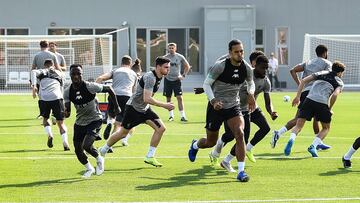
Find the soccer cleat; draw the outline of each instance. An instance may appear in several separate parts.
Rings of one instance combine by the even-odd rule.
[[[287,144],[284,150],[284,152],[285,156],[289,156],[291,152],[292,147],[294,143],[294,140],[290,139]]]
[[[164,165],[162,164],[155,159],[157,158],[151,157],[145,157],[144,162],[153,166],[157,167],[161,167]]]
[[[82,178],[86,179],[91,177],[91,174],[92,176],[95,172],[95,169],[93,168],[86,170],[84,174],[83,173]]]
[[[168,120],[169,121],[174,121],[174,119],[171,115]]]
[[[188,157],[191,162],[194,162],[195,161],[198,150],[199,149],[195,149],[194,150],[193,145],[197,140],[192,140],[192,142],[188,153]]]
[[[104,171],[104,164],[105,160],[104,159],[100,154],[97,159],[96,174],[97,175],[102,175]]]
[[[219,157],[214,156],[211,151],[209,154],[210,161],[212,166],[216,166],[219,165],[219,161],[218,163],[219,159],[218,161]]]
[[[250,178],[246,173],[245,171],[242,171],[238,174],[237,179],[241,182],[248,182]]]
[[[308,147],[308,151],[312,156],[313,157],[318,157],[317,151],[315,147],[313,146],[315,145],[311,145]]]
[[[275,148],[278,140],[279,140],[279,136],[280,138],[278,131],[274,130],[276,131],[273,131],[273,135],[270,142],[272,148]]]
[[[252,152],[253,151],[246,151],[246,155],[249,160],[250,161],[254,163],[256,163],[256,160]]]
[[[187,122],[188,121],[185,117],[181,117],[181,121],[183,122]]]
[[[68,143],[64,142],[63,143],[64,151],[70,151],[70,149]]]
[[[53,146],[53,137],[49,136],[48,137],[47,146],[50,148],[54,147]]]
[[[331,146],[327,145],[323,143],[324,144],[320,144],[315,148],[318,150],[327,150],[331,148]]]
[[[108,153],[113,153],[114,152],[112,147],[111,146],[107,152]]]
[[[109,138],[111,129],[112,128],[112,124],[111,123],[107,124],[107,125],[104,131],[103,136],[106,141],[108,138]]]
[[[221,144],[221,145],[217,143],[215,146],[214,150],[220,155],[218,156],[220,156],[222,149],[224,146],[224,144]]]
[[[105,156],[107,152],[104,148],[105,147],[100,147],[98,150],[101,156],[104,157]]]
[[[351,168],[352,167],[352,163],[351,160],[347,160],[343,157],[342,156],[342,160],[344,168]]]
[[[237,171],[233,169],[230,163],[224,161],[223,160],[220,164],[221,167],[225,169],[229,172],[231,173],[235,173]]]
[[[121,146],[124,147],[128,146],[129,145],[127,141],[127,140],[122,139],[121,142]]]

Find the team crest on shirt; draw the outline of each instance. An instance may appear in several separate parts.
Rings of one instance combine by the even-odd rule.
[[[77,90],[75,99],[77,100],[81,100],[82,98],[81,93],[80,95],[80,91],[78,91]]]
[[[238,71],[239,73],[238,69],[235,69],[234,71],[234,75],[233,73],[232,78],[239,78],[239,74]]]

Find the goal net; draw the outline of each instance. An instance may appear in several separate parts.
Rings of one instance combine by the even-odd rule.
[[[48,35],[44,36],[38,35],[30,35],[26,36],[0,36],[0,92],[13,93],[30,93],[30,72],[32,65],[34,56],[40,51],[40,46],[39,44],[41,40],[56,42],[57,46],[57,51],[64,56],[67,68],[72,64],[81,64],[83,67],[83,76],[84,80],[93,81],[100,75],[111,70],[112,68],[112,35]],[[70,83],[69,69],[65,73],[65,86]]]
[[[336,60],[340,61],[345,64],[346,68],[343,78],[342,78],[345,84],[345,87],[349,87],[360,88],[360,35],[321,35],[305,34],[304,47],[303,56],[303,60],[306,61],[312,58],[316,58],[315,48],[320,44],[327,46],[328,50],[328,58],[332,63]]]

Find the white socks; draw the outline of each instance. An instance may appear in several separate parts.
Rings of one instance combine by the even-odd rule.
[[[181,117],[186,118],[185,111],[183,110],[181,111],[179,111],[181,116]]]
[[[254,146],[249,142],[246,146],[246,151],[251,151]]]
[[[53,137],[52,130],[51,131],[51,126],[45,126],[44,129],[48,136]]]
[[[67,132],[63,132],[65,133],[61,134],[63,143],[69,144],[68,143],[68,137]]]
[[[349,151],[344,155],[344,159],[346,160],[350,160],[352,156],[356,151],[353,147],[352,145],[349,149]]]
[[[194,145],[192,145],[195,150],[199,149],[198,144],[197,146],[198,141],[197,141],[192,144]]]
[[[236,156],[234,156],[230,154],[228,154],[224,159],[223,161],[228,163],[232,162],[230,161]]]
[[[150,146],[149,150],[146,156],[146,157],[151,158],[149,157],[154,157],[156,149],[156,147],[154,147]]]
[[[102,148],[105,152],[109,152],[108,151],[111,147],[107,145],[109,144],[106,143],[105,144]]]
[[[221,152],[222,147],[223,149],[224,142],[220,139],[222,138],[218,139],[216,144],[213,150],[212,151],[212,155],[216,157],[219,157]]]
[[[109,116],[108,116],[107,120],[107,124],[113,124],[114,123],[114,119]]]
[[[238,162],[238,171],[239,173],[243,171],[244,171],[245,166],[245,162]]]
[[[290,140],[291,140],[295,141],[296,137],[296,134],[295,133],[291,133],[290,136]]]
[[[312,144],[315,148],[320,144],[321,144],[322,141],[321,140],[319,137],[315,137]]]
[[[174,111],[172,110],[170,111],[169,112],[169,117],[175,118],[174,117]]]
[[[128,140],[132,135],[129,133],[126,135],[127,136],[122,139],[122,140],[127,142]]]
[[[280,136],[288,131],[288,129],[284,126],[278,130],[278,132],[279,136]]]
[[[84,165],[87,170],[94,170],[94,168],[89,161],[88,163],[87,163]]]

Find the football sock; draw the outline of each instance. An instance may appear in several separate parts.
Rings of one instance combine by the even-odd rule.
[[[250,143],[249,142],[246,146],[246,151],[251,151],[254,146]]]
[[[197,146],[198,141],[194,142],[192,146],[194,150],[195,148],[195,150],[199,149],[198,144]]]
[[[321,139],[319,137],[315,137],[312,144],[315,148],[320,144],[321,144]]]
[[[290,136],[290,140],[291,140],[295,141],[296,137],[296,134],[295,133],[291,133]]]
[[[174,117],[174,111],[172,110],[170,111],[169,112],[169,117],[175,118]]]
[[[147,153],[146,157],[151,158],[149,157],[154,157],[156,149],[156,147],[154,147],[150,146],[149,149],[148,153]]]
[[[94,168],[89,161],[88,163],[84,164],[85,168],[88,170],[93,170]]]
[[[182,117],[186,118],[185,111],[183,110],[181,111],[179,111],[181,116]]]
[[[287,132],[289,130],[284,126],[278,130],[278,132],[279,136],[280,136]]]
[[[44,129],[48,136],[53,137],[52,130],[51,131],[51,126],[45,126]]]
[[[231,161],[235,156],[234,156],[229,153],[224,159],[224,162],[230,163]]]
[[[346,154],[344,156],[345,161],[346,160],[350,160],[352,156],[356,151],[353,147],[354,146],[351,146]]]
[[[243,171],[244,171],[245,166],[245,162],[238,162],[238,171],[239,173]]]

